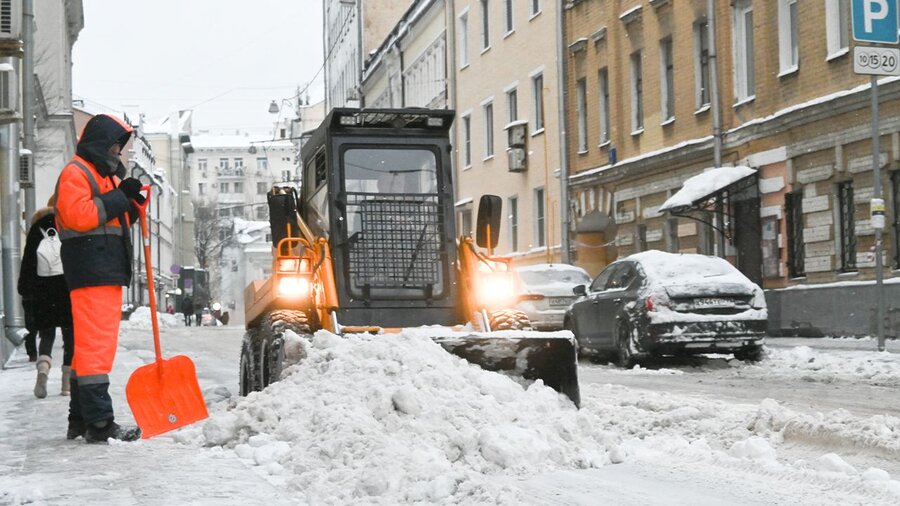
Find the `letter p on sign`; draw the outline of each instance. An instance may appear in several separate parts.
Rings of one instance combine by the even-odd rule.
[[[856,41],[887,44],[894,44],[898,42],[898,0],[852,0],[853,37]]]

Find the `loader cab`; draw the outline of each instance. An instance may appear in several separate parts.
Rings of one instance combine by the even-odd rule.
[[[301,192],[301,215],[316,234],[327,238],[333,254],[336,286],[340,302],[339,321],[344,325],[376,325],[396,327],[436,324],[449,325],[464,321],[459,312],[456,278],[456,244],[453,212],[449,131],[455,112],[446,110],[404,109],[339,109],[332,111],[303,147],[304,176]]]

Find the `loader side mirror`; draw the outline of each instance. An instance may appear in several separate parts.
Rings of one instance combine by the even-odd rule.
[[[499,196],[493,195],[483,195],[480,199],[478,209],[476,229],[476,244],[480,247],[491,249],[495,248],[498,242],[500,229],[501,217],[502,200]]]

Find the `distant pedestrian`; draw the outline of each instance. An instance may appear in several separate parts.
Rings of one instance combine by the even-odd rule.
[[[52,350],[56,335],[56,327],[60,328],[63,339],[63,354],[61,395],[69,395],[71,365],[74,349],[72,315],[68,289],[63,271],[60,255],[60,241],[55,226],[55,215],[52,208],[47,207],[36,211],[27,234],[18,283],[18,290],[23,299],[26,313],[26,326],[31,334],[40,335],[40,346],[34,350],[28,349],[29,357],[35,356],[37,375],[34,391],[35,397],[44,398],[47,394],[47,382],[52,363]],[[33,340],[30,347],[36,347]]]
[[[132,274],[132,247],[129,229],[136,216],[136,207],[145,201],[140,192],[142,184],[137,178],[124,178],[127,170],[121,160],[121,153],[130,139],[133,129],[120,119],[101,113],[88,120],[76,148],[76,154],[63,169],[57,182],[56,201],[56,220],[62,243],[61,255],[70,295],[75,335],[75,352],[72,368],[73,381],[67,438],[73,439],[83,435],[87,443],[106,443],[109,438],[125,441],[136,441],[142,433],[138,427],[122,427],[115,422],[109,380],[116,353],[122,312],[123,287],[130,285]]]
[[[190,296],[185,296],[182,302],[182,311],[184,316],[185,326],[191,326],[191,321],[193,316],[194,310],[193,302]]]

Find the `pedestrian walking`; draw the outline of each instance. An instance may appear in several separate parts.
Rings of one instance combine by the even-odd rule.
[[[184,316],[185,326],[191,326],[192,316],[193,318],[194,309],[193,302],[190,296],[185,296],[182,302],[182,311]]]
[[[29,356],[35,355],[37,375],[34,391],[35,397],[46,398],[49,372],[52,366],[52,351],[56,335],[56,329],[60,328],[63,339],[63,355],[61,385],[61,395],[70,395],[70,368],[74,350],[72,320],[69,292],[65,279],[60,254],[60,242],[55,225],[55,214],[50,206],[37,211],[33,217],[26,238],[18,282],[18,291],[22,297],[26,315],[26,326],[31,334],[39,334],[41,343],[34,351],[28,350]]]
[[[62,243],[62,262],[70,293],[74,330],[75,351],[72,366],[72,387],[67,438],[74,439],[82,435],[88,443],[103,443],[110,438],[132,442],[140,437],[140,428],[119,426],[115,421],[112,399],[109,394],[109,375],[115,358],[121,314],[123,287],[130,285],[132,250],[129,228],[136,215],[135,201],[142,204],[141,182],[134,178],[123,179],[126,171],[119,156],[134,130],[128,125],[114,116],[100,114],[89,120],[76,147],[76,154],[63,170],[57,183],[56,219]]]

